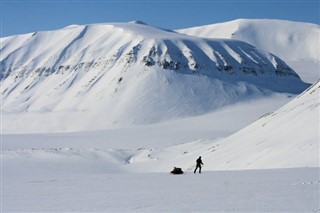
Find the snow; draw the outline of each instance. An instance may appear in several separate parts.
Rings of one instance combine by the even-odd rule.
[[[240,171],[223,171],[207,172],[200,175],[191,173],[175,176],[167,173],[129,174],[74,174],[62,175],[16,176],[4,179],[2,191],[4,197],[2,208],[3,212],[13,211],[18,212],[86,212],[230,212],[315,212],[319,211],[319,169],[313,168],[304,168],[300,169],[264,170]]]
[[[135,23],[102,23],[69,27],[58,30],[8,37],[2,41],[1,56],[1,88],[2,98],[1,107],[3,114],[4,132],[24,133],[28,131],[35,132],[82,131],[115,128],[133,125],[142,125],[206,114],[225,106],[249,100],[271,97],[277,93],[289,93],[298,94],[309,86],[302,82],[296,73],[275,55],[256,48],[244,42],[227,39],[203,39],[153,27],[145,24]],[[39,122],[29,122],[34,120]]]
[[[311,83],[316,82],[320,77],[320,73],[319,69],[320,65],[320,42],[319,44],[320,30],[319,25],[309,23],[295,22],[283,20],[257,19],[239,19],[227,22],[176,30],[176,31],[184,34],[206,38],[230,38],[244,41],[257,47],[257,48],[265,50],[274,54],[281,58],[298,73],[302,80]]]
[[[200,139],[181,143],[173,142],[174,145],[155,143],[160,145],[156,148],[152,147],[133,148],[140,145],[138,141],[143,140],[145,145],[153,143],[145,138],[132,138],[124,144],[120,144],[121,148],[115,148],[116,140],[112,148],[105,140],[109,134],[97,140],[99,133],[92,133],[82,141],[84,133],[74,133],[70,135],[45,134],[41,135],[24,135],[17,141],[18,135],[4,135],[3,149],[1,153],[3,190],[3,211],[12,211],[137,211],[153,212],[172,211],[232,211],[239,212],[248,211],[307,212],[319,210],[319,131],[319,100],[320,82],[319,82],[278,110],[261,118],[242,130],[224,139]],[[193,174],[194,161],[201,154],[204,164],[202,175]],[[169,172],[174,166],[181,167],[187,174],[179,176],[170,175]],[[59,137],[63,137],[66,143],[59,143]],[[309,127],[306,131],[298,121],[303,121],[302,125]],[[53,148],[61,145],[65,147]]]
[[[149,26],[139,21],[128,23],[110,23],[81,26],[73,25],[60,30],[15,36],[1,39],[2,68],[1,75],[1,212],[243,212],[320,212],[319,128],[320,98],[320,81],[300,94],[308,86],[278,57],[263,50],[259,50],[243,42],[225,39],[201,39]],[[196,160],[201,155],[204,163],[202,174],[193,174]],[[169,173],[174,166],[183,168],[185,175],[173,175]],[[237,67],[220,71],[217,65]],[[186,67],[177,69],[177,60]],[[162,63],[172,61],[171,65]],[[266,66],[260,71],[259,66]]]
[[[15,119],[17,115],[2,114],[3,130],[3,146],[7,149],[20,149],[22,142],[25,148],[49,148],[53,146],[56,148],[63,147],[71,147],[86,148],[90,147],[105,148],[122,148],[124,147],[136,149],[142,147],[158,147],[162,148],[179,143],[201,138],[218,138],[225,137],[245,127],[266,113],[271,112],[284,105],[295,96],[288,94],[272,95],[266,98],[260,98],[256,100],[246,101],[231,105],[207,114],[203,115],[180,119],[176,119],[155,124],[122,127],[96,130],[96,123],[91,124],[85,131],[75,131],[85,124],[79,121],[79,117],[83,120],[90,120],[81,112],[77,113],[78,117],[66,113],[43,114],[45,113],[37,114],[19,115],[19,120]],[[6,127],[15,126],[14,132]],[[86,143],[90,140],[90,144]]]
[[[301,95],[296,98],[278,110],[263,117],[257,121],[231,136],[220,142],[221,146],[217,147],[215,152],[210,155],[210,159],[218,165],[220,161],[229,163],[221,167],[217,167],[213,166],[212,168],[233,168],[237,167],[256,168],[275,168],[298,167],[310,166],[313,167],[319,167],[320,160],[319,156],[320,150],[319,142],[320,142],[319,122],[320,114],[320,80]]]

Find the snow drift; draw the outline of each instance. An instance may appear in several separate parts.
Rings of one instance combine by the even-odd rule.
[[[177,30],[177,32],[184,33],[190,35],[206,38],[230,38],[244,41],[259,48],[270,52],[278,56],[295,69],[302,79],[308,82],[313,83],[317,81],[320,77],[319,69],[320,65],[320,45],[319,41],[320,33],[320,29],[319,25],[308,23],[296,22],[281,20],[255,19],[239,19],[228,22]]]

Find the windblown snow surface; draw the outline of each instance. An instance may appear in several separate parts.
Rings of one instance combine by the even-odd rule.
[[[297,22],[282,20],[258,19],[239,19],[233,21],[189,28],[176,30],[178,32],[205,38],[230,38],[244,41],[259,48],[270,52],[280,57],[290,66],[295,70],[304,81],[311,83],[315,83],[320,77],[320,27],[316,24]]]
[[[295,96],[307,87],[289,66],[275,56],[238,41],[201,39],[151,27],[140,22],[135,23],[71,26],[61,30],[3,38],[1,51],[6,54],[1,63],[2,118],[1,151],[1,212],[271,212],[320,212],[319,128],[320,82],[316,83],[300,95]],[[193,174],[195,160],[201,155],[204,163],[202,174]],[[184,175],[169,175],[174,166],[183,168]]]

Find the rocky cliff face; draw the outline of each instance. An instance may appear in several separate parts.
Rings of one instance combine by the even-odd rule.
[[[99,67],[100,69],[109,68],[115,65],[121,65],[124,69],[128,64],[137,63],[149,67],[156,66],[166,69],[183,71],[187,73],[205,71],[213,73],[217,71],[232,74],[250,74],[255,75],[267,73],[271,75],[299,77],[286,64],[274,55],[267,53],[263,53],[254,47],[242,42],[233,40],[201,39],[155,28],[142,24],[134,23],[121,24],[102,24],[83,26],[74,26],[60,30],[48,32],[41,32],[2,38],[1,52],[2,56],[1,65],[1,79],[13,74],[18,75],[46,75],[68,71],[78,70],[87,71]]]

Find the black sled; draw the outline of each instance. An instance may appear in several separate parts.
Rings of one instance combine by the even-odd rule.
[[[174,167],[174,168],[170,173],[175,175],[179,174],[183,174],[183,172],[181,168]]]

